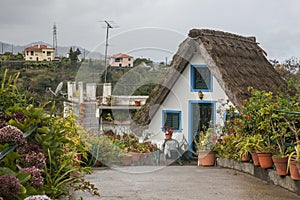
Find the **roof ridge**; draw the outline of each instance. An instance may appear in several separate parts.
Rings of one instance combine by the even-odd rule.
[[[222,31],[219,31],[207,29],[193,29],[189,32],[188,36],[194,39],[197,39],[202,37],[203,36],[208,36],[224,38],[238,40],[238,41],[247,42],[253,44],[258,44],[260,43],[256,42],[256,38],[253,36],[247,37],[235,34]]]
[[[198,39],[202,37],[203,36],[209,36],[218,37],[232,39],[244,42],[247,42],[253,44],[259,44],[258,42],[254,41],[253,41],[250,39],[244,39],[237,37],[224,35],[218,34],[205,33],[201,33],[199,36],[195,37],[188,36],[191,37],[193,39]]]

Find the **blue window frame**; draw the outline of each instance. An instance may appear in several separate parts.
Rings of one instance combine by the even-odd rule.
[[[212,87],[212,75],[210,71],[206,65],[191,65],[190,73],[191,73],[190,79],[191,91],[194,92],[199,92],[200,90],[204,92],[212,92],[213,88]]]
[[[177,110],[163,110],[162,113],[162,131],[166,131],[164,129],[165,126],[173,129],[173,132],[181,132],[182,130],[182,112]]]

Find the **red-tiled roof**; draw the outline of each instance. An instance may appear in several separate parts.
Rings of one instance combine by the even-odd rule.
[[[27,47],[26,46],[25,51],[42,51],[42,49],[54,49],[52,47],[45,45],[34,45],[32,46]]]
[[[120,53],[116,54],[110,57],[113,58],[133,58],[133,57],[126,54],[125,54]]]

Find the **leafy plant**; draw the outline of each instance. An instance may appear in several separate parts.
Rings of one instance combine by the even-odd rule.
[[[239,155],[237,147],[238,140],[236,136],[232,134],[230,135],[220,136],[217,143],[215,143],[214,151],[216,151],[218,157],[234,159],[238,160],[239,159]]]
[[[239,153],[239,157],[242,158],[243,155],[246,155],[256,150],[256,147],[258,142],[259,136],[256,135],[252,136],[249,135],[247,136],[240,137],[236,145],[236,147]]]
[[[197,150],[197,151],[208,150],[213,150],[216,140],[217,134],[216,136],[215,129],[213,128],[209,128],[205,131],[207,132],[201,131],[199,135],[199,139],[198,140],[196,139],[194,140]]]

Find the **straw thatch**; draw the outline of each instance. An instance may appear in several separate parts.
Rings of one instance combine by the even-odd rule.
[[[137,124],[145,125],[149,124],[151,120],[158,108],[163,102],[167,96],[180,75],[189,64],[189,61],[195,53],[201,55],[210,70],[232,103],[238,107],[242,105],[242,101],[250,97],[246,89],[250,86],[256,89],[275,92],[287,91],[287,84],[280,76],[266,58],[266,54],[263,49],[258,46],[255,37],[246,37],[230,33],[219,31],[203,29],[191,29],[187,38],[181,43],[177,52],[174,56],[169,70],[164,81],[152,91],[146,103],[136,114],[134,120]]]

